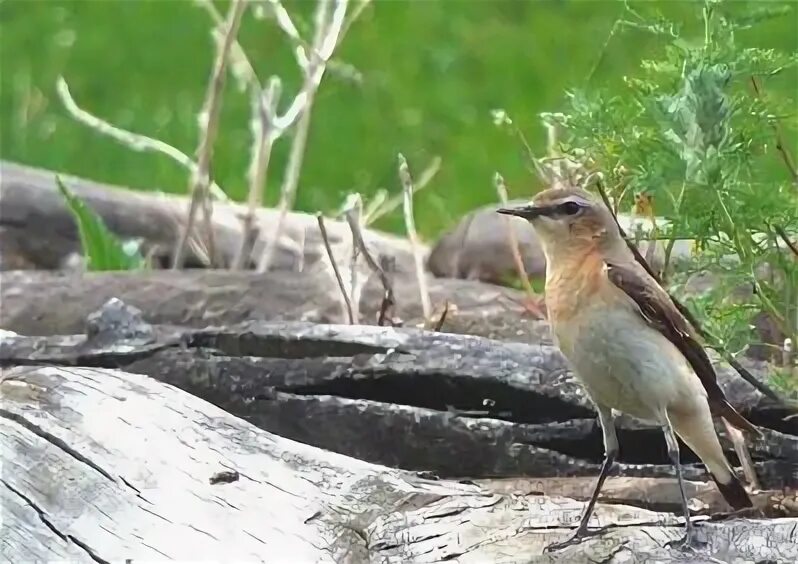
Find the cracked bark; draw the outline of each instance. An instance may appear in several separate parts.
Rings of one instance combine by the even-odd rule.
[[[379,327],[254,322],[200,330],[168,325],[146,327],[138,313],[117,303],[100,311],[90,335],[35,337],[4,335],[0,342],[0,437],[5,481],[30,501],[25,504],[6,487],[0,493],[11,500],[11,520],[3,523],[1,556],[8,561],[43,560],[49,549],[63,560],[98,562],[131,559],[256,559],[335,562],[508,562],[551,561],[540,554],[544,545],[563,539],[575,526],[601,457],[600,434],[591,408],[554,346],[499,342],[468,336]],[[618,419],[623,478],[609,478],[593,526],[610,525],[608,532],[559,556],[573,562],[611,560],[622,543],[639,562],[671,559],[673,554],[661,546],[682,534],[678,518],[669,513],[678,502],[658,431],[632,419]],[[733,518],[700,523],[715,558],[798,560],[794,501],[769,491],[754,500],[772,519]],[[766,429],[765,439],[751,448],[764,482],[774,486],[795,485],[798,442],[780,410],[756,392],[736,385],[723,371],[720,380],[733,404]],[[705,505],[698,512],[712,514],[723,508],[711,485],[690,483],[692,497]],[[237,481],[211,483],[219,472],[236,472]],[[688,478],[704,480],[704,469],[688,465]]]
[[[1,384],[4,410],[14,416],[0,418],[4,481],[28,498],[25,507],[36,507],[60,534],[42,524],[38,516],[13,511],[3,523],[2,559],[15,562],[31,556],[30,531],[48,532],[47,547],[55,542],[72,551],[68,561],[108,562],[129,559],[277,560],[335,562],[432,562],[455,559],[465,562],[509,562],[550,561],[541,555],[542,546],[570,534],[583,504],[570,498],[522,493],[503,493],[497,488],[420,478],[411,472],[379,466],[282,438],[253,426],[211,404],[143,375],[98,368],[25,367],[5,368]],[[678,517],[629,506],[598,504],[595,525],[612,525],[606,534],[559,555],[571,562],[601,561],[624,543],[635,562],[667,561],[676,555],[662,546],[682,533]],[[794,519],[756,520],[738,518],[723,522],[702,521],[699,527],[714,557],[723,559],[733,551],[736,558],[788,561],[798,558]],[[235,483],[211,485],[208,478],[223,469],[233,468],[241,475]],[[80,460],[85,457],[122,479],[113,482]]]

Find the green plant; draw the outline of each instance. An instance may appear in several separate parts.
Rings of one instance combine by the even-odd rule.
[[[561,125],[568,135],[559,148],[565,155],[604,172],[608,190],[621,209],[630,205],[633,195],[644,190],[654,196],[659,216],[664,216],[668,224],[659,227],[657,237],[664,240],[667,267],[676,240],[693,239],[698,249],[687,268],[668,277],[670,288],[677,297],[690,275],[711,272],[717,280],[706,294],[688,299],[686,304],[701,322],[716,347],[735,355],[751,341],[753,315],[764,311],[781,334],[795,341],[798,336],[798,257],[794,248],[798,235],[798,176],[781,127],[794,131],[796,120],[794,93],[798,56],[767,49],[742,48],[735,39],[738,32],[788,12],[781,8],[745,8],[718,0],[699,2],[703,35],[695,39],[678,24],[659,18],[646,18],[626,4],[621,26],[661,35],[667,43],[659,59],[642,61],[640,76],[624,78],[626,92],[612,97],[602,90],[568,92],[566,109],[560,114],[546,114],[543,118]],[[762,81],[778,82],[784,76],[788,85],[782,96],[764,96]]]
[[[123,242],[114,235],[106,226],[100,217],[79,198],[68,189],[59,177],[56,177],[56,183],[76,223],[88,271],[127,271],[145,268],[146,263],[139,251],[139,244],[135,242]]]

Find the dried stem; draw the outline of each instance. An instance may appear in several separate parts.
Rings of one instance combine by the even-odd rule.
[[[339,270],[329,242],[328,236],[324,222],[323,216],[320,212],[317,216],[317,221],[324,245],[343,299],[344,306],[350,325],[355,325],[353,310],[351,302],[346,290],[345,285]]]
[[[264,188],[274,140],[271,134],[271,129],[280,94],[281,84],[279,78],[273,76],[266,92],[253,91],[252,110],[252,126],[253,136],[252,157],[249,170],[248,210],[243,222],[243,230],[241,244],[233,261],[231,268],[235,270],[241,269],[251,254],[251,247],[255,238],[255,215],[262,202],[262,196]]]
[[[56,84],[56,91],[65,109],[74,119],[99,133],[111,138],[130,149],[139,152],[149,152],[158,153],[168,157],[193,174],[197,172],[197,164],[187,155],[178,149],[162,141],[138,134],[119,128],[79,107],[72,97],[67,83],[63,77],[58,77]],[[218,184],[212,182],[210,187],[214,197],[222,201],[230,200]]]
[[[395,258],[391,256],[380,256],[379,272],[381,273],[381,280],[385,289],[385,292],[378,315],[377,322],[378,326],[383,326],[386,320],[390,320],[391,325],[396,326],[397,320],[393,314],[395,304],[393,288],[393,277],[395,270]]]
[[[798,173],[786,146],[781,128],[778,120],[776,118],[771,125],[774,132],[776,140],[776,148],[780,155],[790,175],[794,185],[798,186]],[[759,99],[764,99],[764,93],[761,85],[758,79],[752,75],[750,79],[754,92]]]
[[[732,355],[717,344],[717,339],[712,335],[706,332],[692,313],[677,299],[663,287],[678,310],[692,326],[702,339],[706,341],[710,347],[720,354],[722,358],[732,366],[744,380],[760,391],[764,395],[788,407],[795,407],[794,403],[788,402],[768,386],[761,382],[739,363]],[[599,180],[596,184],[603,201],[611,213],[622,237],[637,261],[656,282],[662,284],[660,279],[628,238],[625,232],[618,221],[602,184]]]
[[[383,202],[369,211],[366,215],[365,223],[369,225],[381,217],[391,212],[402,204],[404,200],[404,194],[399,194]],[[440,170],[442,159],[437,155],[420,175],[417,182],[413,185],[414,195],[426,187]]]
[[[378,325],[383,325],[389,309],[395,305],[393,285],[391,280],[385,271],[375,260],[369,251],[365,243],[363,236],[360,222],[351,208],[345,214],[346,219],[352,233],[353,243],[353,247],[357,248],[362,254],[368,266],[379,278],[384,290],[383,298],[380,309],[380,314],[378,318]]]
[[[531,285],[529,278],[524,265],[519,246],[510,217],[506,215],[505,220],[507,231],[508,243],[511,250],[518,275],[529,298],[534,300],[536,296],[535,292]],[[500,201],[503,206],[506,206],[508,202],[508,195],[505,181],[501,174],[497,172],[494,177],[494,184]]]
[[[353,305],[353,316],[356,323],[360,323],[359,306],[360,290],[358,284],[358,277],[357,260],[360,253],[360,246],[355,243],[355,231],[359,230],[362,213],[362,200],[358,194],[352,203],[345,213],[346,218],[352,232],[351,256],[350,265],[350,294]]]
[[[216,261],[211,222],[211,204],[208,189],[211,182],[210,175],[210,168],[217,131],[226,69],[232,44],[237,34],[247,4],[245,0],[232,0],[228,13],[222,37],[217,41],[217,50],[213,68],[199,122],[200,130],[197,165],[190,181],[190,200],[187,220],[182,231],[175,251],[172,265],[174,269],[182,267],[189,237],[192,230],[198,208],[202,208],[208,239],[209,254],[212,267]]]
[[[751,455],[745,443],[745,437],[741,430],[734,428],[727,420],[722,419],[726,431],[740,462],[745,477],[752,489],[757,490],[761,489],[761,487]]]
[[[349,0],[319,0],[315,18],[315,34],[311,53],[306,55],[309,60],[306,64],[298,54],[298,62],[304,73],[303,87],[285,114],[276,120],[276,134],[281,134],[298,115],[299,117],[281,189],[278,218],[271,237],[267,240],[265,249],[258,266],[258,272],[264,272],[268,270],[288,212],[293,205],[304,158],[313,101],[323,76],[327,63],[340,39],[340,34]],[[273,0],[271,4],[279,6],[279,2]],[[335,4],[334,10],[330,10],[331,2]],[[304,48],[298,45],[297,49],[305,52]]]
[[[422,254],[414,220],[413,209],[413,183],[407,162],[404,156],[400,153],[398,157],[399,166],[398,170],[403,189],[404,197],[404,217],[407,233],[409,237],[414,258],[416,274],[418,282],[423,313],[425,320],[430,319],[431,313],[431,307],[430,298],[427,286]]]
[[[789,236],[783,228],[779,226],[774,226],[774,229],[777,234],[783,241],[793,253],[798,258],[798,246],[790,240]]]
[[[450,304],[448,300],[446,300],[440,317],[433,327],[433,332],[440,332],[445,322],[448,313]]]
[[[238,41],[234,40],[229,53],[230,61],[230,70],[239,83],[242,92],[249,86],[260,92],[262,88],[260,81],[254,68],[242,47]],[[222,28],[224,22],[224,18],[216,8],[212,0],[194,0],[195,4],[204,9],[210,16],[217,28]]]

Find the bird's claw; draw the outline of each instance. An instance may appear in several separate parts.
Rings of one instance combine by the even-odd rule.
[[[603,527],[593,530],[579,529],[570,537],[564,541],[552,543],[548,545],[544,548],[543,552],[546,553],[563,549],[567,547],[579,544],[589,538],[603,534],[607,529],[607,527]]]
[[[690,531],[681,538],[671,541],[666,544],[666,548],[671,548],[687,552],[695,552],[704,549],[708,546],[707,542],[698,539],[694,532]]]

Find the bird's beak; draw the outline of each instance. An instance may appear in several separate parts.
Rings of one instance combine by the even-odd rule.
[[[539,207],[532,205],[523,206],[512,208],[501,208],[497,210],[497,213],[516,216],[527,220],[531,220],[545,214],[545,208]]]

